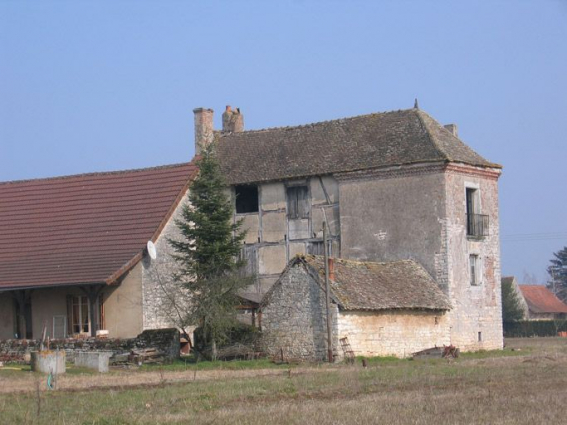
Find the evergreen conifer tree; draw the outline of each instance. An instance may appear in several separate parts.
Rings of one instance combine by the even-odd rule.
[[[522,320],[524,314],[520,306],[520,302],[514,287],[513,282],[506,279],[502,281],[501,289],[502,295],[502,310],[503,322],[511,322],[515,321]]]
[[[191,300],[187,313],[190,323],[200,326],[204,336],[212,343],[212,358],[216,358],[217,345],[225,339],[228,332],[235,323],[236,307],[239,302],[237,291],[251,284],[251,278],[242,278],[240,271],[245,262],[239,258],[240,251],[245,234],[241,229],[241,221],[233,223],[233,206],[225,191],[226,185],[214,152],[214,143],[203,149],[197,164],[199,168],[199,174],[192,183],[189,192],[189,203],[183,206],[181,219],[176,222],[182,236],[182,240],[168,240],[175,252],[174,257],[179,267],[178,271],[174,274],[174,279],[185,287]]]
[[[550,260],[550,264],[547,269],[550,278],[547,285],[550,290],[555,293],[558,298],[567,303],[567,247],[564,247],[563,249],[557,252],[553,253],[554,257]]]

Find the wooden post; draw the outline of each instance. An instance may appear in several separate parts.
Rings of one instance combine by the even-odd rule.
[[[31,291],[29,292],[25,290],[15,291],[12,295],[17,303],[19,312],[18,317],[18,328],[17,330],[19,339],[27,339],[27,322],[26,318],[27,316],[27,312],[26,305],[29,300],[31,296]]]
[[[327,329],[328,351],[328,359],[329,363],[333,363],[332,331],[331,317],[330,308],[330,296],[329,273],[329,269],[328,260],[329,256],[328,251],[328,247],[327,230],[326,221],[323,221],[323,229],[324,251],[325,273],[325,279],[326,301],[326,315]]]

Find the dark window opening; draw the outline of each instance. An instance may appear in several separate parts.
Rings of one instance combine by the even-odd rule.
[[[14,334],[17,339],[32,339],[33,335],[32,328],[32,313],[31,302],[29,299],[25,301],[22,313],[20,305],[16,300],[14,303],[14,311],[15,315],[14,326]],[[21,330],[25,326],[25,331]],[[20,334],[24,331],[25,335]]]
[[[236,213],[250,213],[259,211],[258,192],[258,187],[251,185],[244,185],[235,187],[236,201]]]
[[[466,201],[467,215],[470,215],[478,213],[477,206],[478,208],[477,197],[477,189],[470,188],[466,188]]]
[[[489,217],[486,215],[479,214],[480,211],[479,206],[479,194],[477,189],[471,188],[466,188],[466,206],[467,236],[471,236],[477,238],[481,238],[488,236],[489,226]]]
[[[307,186],[293,186],[287,188],[288,217],[291,219],[304,219],[309,217],[309,207],[308,190]]]
[[[478,342],[482,342],[482,332],[478,332]]]

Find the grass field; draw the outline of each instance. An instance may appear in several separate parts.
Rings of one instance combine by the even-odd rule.
[[[173,423],[212,424],[337,424],[341,423],[420,424],[567,424],[567,339],[553,338],[507,340],[505,351],[466,354],[454,361],[439,360],[419,361],[384,359],[371,359],[369,367],[338,365],[319,365],[273,366],[265,361],[210,364],[191,365],[181,362],[165,367],[145,367],[136,371],[114,371],[106,375],[99,375],[76,369],[59,379],[57,391],[45,391],[45,377],[28,371],[0,369],[0,424],[139,424]]]

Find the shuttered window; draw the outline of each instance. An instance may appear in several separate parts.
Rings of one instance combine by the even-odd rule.
[[[287,192],[288,214],[289,219],[301,219],[308,218],[309,214],[309,207],[308,190],[307,186],[295,186],[287,188]]]

